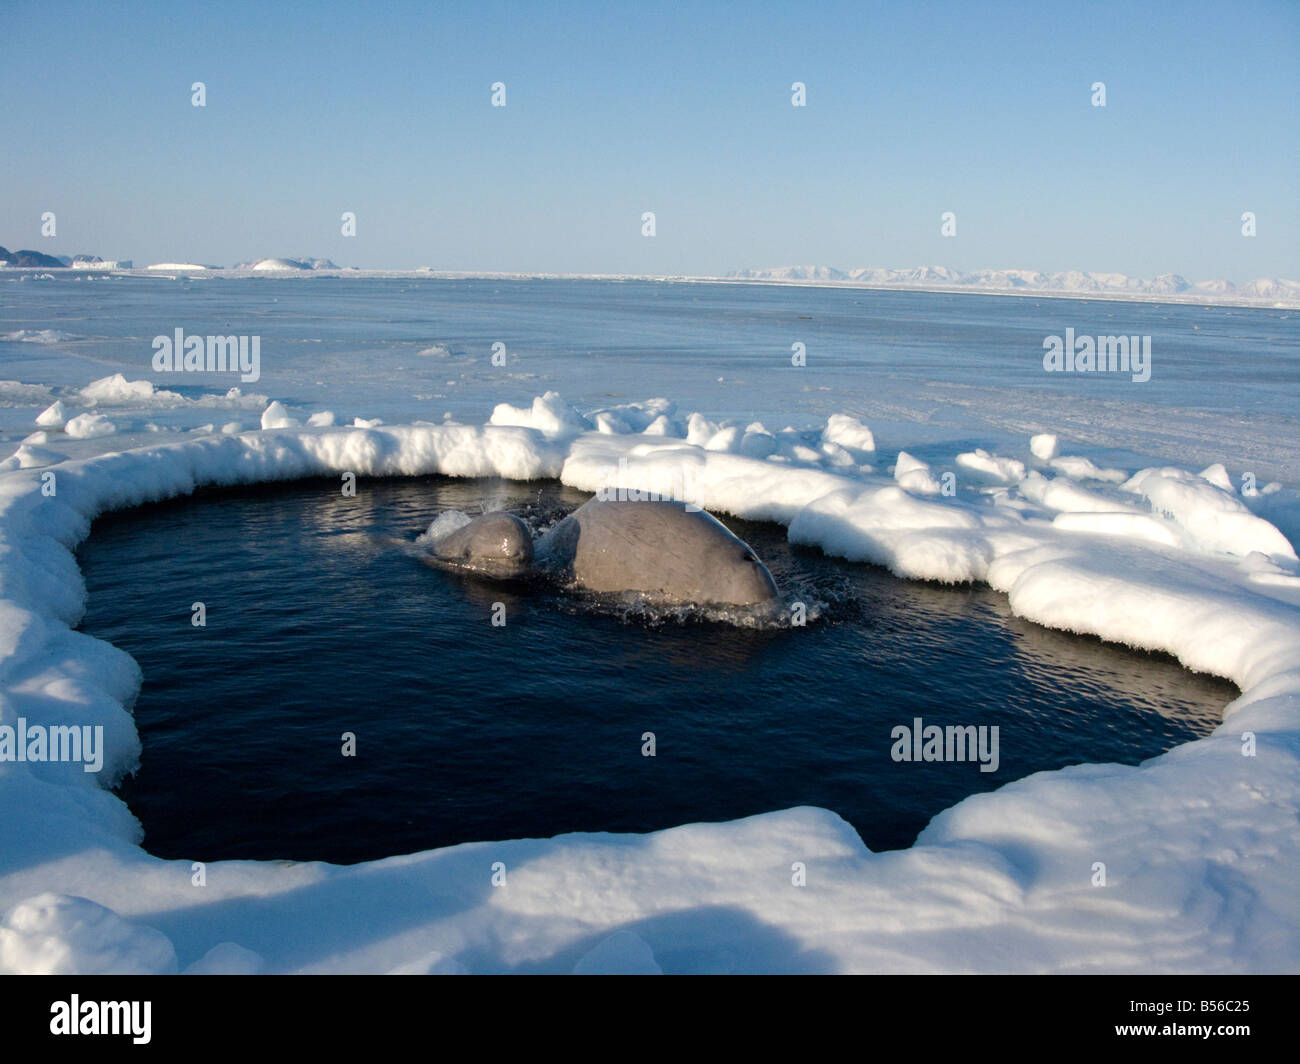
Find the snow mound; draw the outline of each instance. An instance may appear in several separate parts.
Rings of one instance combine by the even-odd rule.
[[[611,935],[582,957],[573,970],[574,975],[662,975],[662,970],[656,961],[652,950],[644,940],[631,931],[621,930]]]
[[[1094,480],[1115,483],[1123,483],[1130,476],[1122,470],[1103,468],[1099,467],[1088,458],[1080,456],[1053,457],[1048,463],[1052,468],[1074,479]]]
[[[285,429],[298,427],[300,422],[289,415],[282,403],[277,400],[270,403],[261,416],[261,426],[263,430],[274,429]]]
[[[515,426],[533,429],[554,437],[571,436],[590,429],[592,424],[579,414],[555,392],[549,391],[542,396],[535,398],[531,407],[514,407],[504,403],[496,405],[488,423],[495,426]]]
[[[35,423],[39,426],[54,429],[62,429],[68,418],[66,407],[61,400],[57,400],[36,416]]]
[[[44,448],[35,441],[22,443],[11,456],[0,463],[0,473],[18,469],[37,468],[53,465],[66,459],[67,455]]]
[[[1026,468],[1023,462],[1013,459],[996,457],[985,450],[978,448],[973,452],[959,454],[956,458],[956,463],[962,468],[995,482],[1008,485],[1017,483],[1026,477]]]
[[[167,937],[155,929],[123,919],[113,911],[83,897],[44,893],[13,906],[0,928],[0,974],[95,975],[161,974],[175,972],[177,964],[175,950]]]
[[[1030,448],[1033,455],[1042,461],[1049,461],[1057,456],[1059,445],[1058,435],[1048,433],[1031,436]]]
[[[155,388],[153,384],[147,380],[127,381],[120,372],[94,381],[80,390],[80,398],[88,405],[95,405],[99,404],[128,405],[155,399],[178,402],[183,398],[177,393]]]
[[[896,460],[894,478],[900,486],[911,492],[938,495],[941,490],[941,485],[932,475],[929,464],[918,459],[904,451],[900,451]]]
[[[212,948],[199,960],[185,969],[186,975],[259,975],[265,967],[265,961],[260,955],[233,942],[223,942]]]
[[[1226,489],[1198,475],[1174,468],[1143,470],[1130,479],[1122,488],[1148,498],[1154,511],[1162,514],[1177,524],[1194,544],[1205,550],[1244,557],[1253,551],[1294,562],[1298,560],[1294,548],[1272,524],[1257,516],[1232,492],[1230,480]]]
[[[869,461],[876,448],[874,437],[870,429],[860,421],[847,415],[836,414],[829,417],[821,436],[822,442],[836,444],[848,451],[858,461]]]
[[[67,435],[75,439],[83,439],[111,435],[117,431],[116,426],[104,414],[92,413],[87,412],[76,416],[67,421],[63,428]]]

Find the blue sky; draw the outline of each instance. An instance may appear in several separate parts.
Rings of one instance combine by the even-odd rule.
[[[1183,274],[1191,279],[1300,275],[1300,3],[683,3],[174,4],[5,0],[1,3],[0,244],[66,254],[224,264],[269,255],[315,255],[362,267],[701,274],[772,265],[1013,267]],[[56,211],[57,237],[41,237],[40,214]],[[342,211],[357,212],[357,236],[340,235]],[[941,212],[956,212],[957,236],[940,236]],[[792,82],[807,83],[807,107],[791,107]],[[505,82],[507,107],[490,106],[490,85]],[[207,107],[191,107],[192,82],[206,83]],[[1107,107],[1091,106],[1092,82],[1106,82]],[[641,213],[656,212],[657,236],[641,236]],[[1242,237],[1240,215],[1256,213],[1257,236]]]

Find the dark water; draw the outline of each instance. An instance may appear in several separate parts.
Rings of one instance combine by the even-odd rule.
[[[781,526],[726,522],[758,550],[789,595],[814,605],[809,625],[755,627],[600,610],[555,590],[482,584],[430,568],[404,549],[439,511],[518,507],[542,525],[587,497],[558,485],[434,478],[362,481],[356,498],[345,498],[333,479],[210,492],[101,519],[79,553],[90,596],[83,629],[133,653],[146,677],[135,711],[144,749],[140,770],[121,787],[155,855],[187,859],[272,858],[350,862],[469,841],[548,836],[571,831],[643,831],[812,803],[843,814],[873,850],[908,846],[932,816],[966,796],[1038,771],[1081,762],[1138,762],[1214,728],[1235,688],[1185,671],[1171,660],[1043,629],[1011,616],[1004,598],[984,588],[951,588],[900,581],[878,568],[842,563],[788,544]],[[999,726],[1000,769],[982,774],[977,763],[895,763],[890,730],[917,717],[927,724]],[[206,604],[206,628],[191,625],[191,605]],[[657,756],[641,756],[644,732],[655,733]],[[356,756],[341,756],[344,732],[356,734]],[[491,625],[495,602],[505,603],[506,625]]]

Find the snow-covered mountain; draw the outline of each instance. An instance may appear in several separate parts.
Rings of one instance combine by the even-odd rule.
[[[872,286],[957,287],[978,290],[1117,295],[1233,297],[1250,300],[1300,302],[1300,282],[1275,278],[1264,278],[1237,285],[1222,278],[1193,283],[1172,272],[1148,280],[1111,272],[1088,272],[1073,270],[1051,273],[1020,269],[981,269],[967,273],[939,265],[908,268],[860,268],[845,270],[823,266],[789,266],[740,270],[727,275],[728,279],[788,282],[840,282]]]
[[[767,280],[772,279],[814,281],[847,280],[851,277],[843,271],[834,268],[822,266],[791,266],[770,270],[743,270],[727,275],[739,279]],[[779,278],[768,276],[775,273],[781,273]]]

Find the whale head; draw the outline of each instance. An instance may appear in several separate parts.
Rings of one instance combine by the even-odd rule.
[[[435,560],[449,566],[496,578],[505,579],[522,576],[531,570],[533,562],[533,543],[528,527],[520,518],[506,512],[491,512],[476,518],[433,544],[431,554]]]

